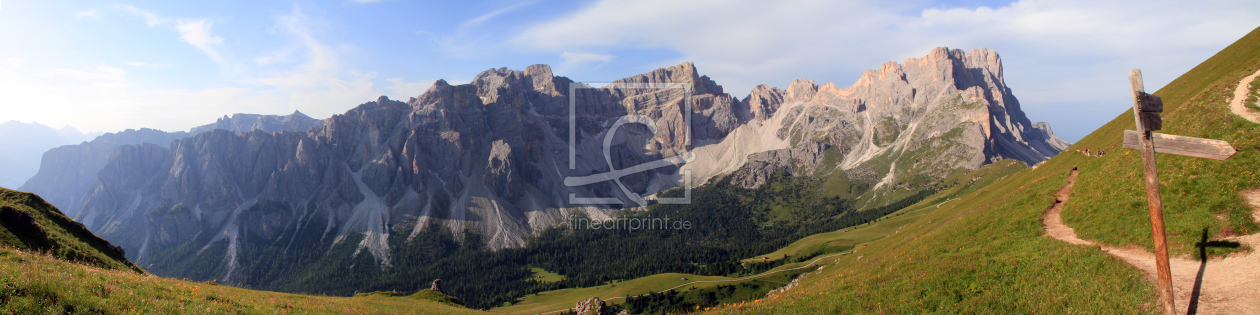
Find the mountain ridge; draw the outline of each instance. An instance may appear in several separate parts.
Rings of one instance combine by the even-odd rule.
[[[244,256],[270,244],[285,244],[275,256],[293,251],[328,251],[349,240],[356,240],[351,260],[366,253],[381,268],[390,268],[392,254],[428,227],[444,228],[461,239],[467,229],[483,236],[489,249],[520,246],[536,233],[574,215],[606,220],[626,211],[617,206],[568,204],[569,194],[633,202],[623,191],[640,193],[653,200],[655,193],[683,184],[685,171],[698,183],[722,174],[763,178],[782,168],[805,170],[800,175],[832,174],[869,187],[866,207],[878,207],[921,193],[923,184],[1009,156],[1033,164],[1056,152],[1054,142],[1031,144],[1040,140],[1002,80],[999,57],[987,49],[967,53],[941,48],[923,58],[887,64],[862,76],[854,86],[843,89],[799,79],[785,90],[760,86],[741,101],[687,63],[625,78],[598,89],[552,74],[547,65],[533,65],[522,71],[502,68],[483,71],[468,85],[451,85],[440,79],[422,95],[403,102],[382,97],[325,120],[324,125],[304,132],[208,132],[172,142],[170,148],[148,145],[116,150],[74,217],[130,251],[139,264],[176,265],[156,257],[168,257],[180,248],[194,248],[197,254],[181,260],[215,262],[218,267],[197,272],[231,284]],[[616,186],[606,182],[569,188],[563,179],[630,167],[642,161],[674,157],[692,151],[697,159],[682,165],[623,176]],[[604,128],[625,115],[642,115],[656,124],[656,132],[635,124],[610,132]],[[570,96],[583,105],[574,114],[576,160],[567,161]],[[686,88],[648,90],[633,86],[668,87],[682,83]],[[745,161],[755,159],[773,167],[745,167]],[[610,145],[607,157],[600,153],[606,140]],[[690,90],[690,113],[685,111]],[[274,256],[249,256],[256,260]]]
[[[52,148],[43,153],[38,171],[21,186],[18,190],[36,193],[68,215],[75,216],[82,205],[82,200],[96,180],[97,175],[105,165],[117,147],[127,145],[150,143],[168,147],[172,141],[216,129],[224,129],[239,133],[255,130],[263,130],[268,132],[309,129],[323,122],[296,111],[287,116],[246,114],[235,114],[230,117],[224,116],[214,123],[191,128],[189,132],[180,131],[170,132],[147,128],[133,129],[99,135],[89,141]]]

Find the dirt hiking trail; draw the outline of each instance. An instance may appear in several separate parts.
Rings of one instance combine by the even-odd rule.
[[[1221,240],[1243,243],[1256,250],[1247,254],[1233,254],[1225,258],[1214,258],[1206,262],[1193,259],[1170,257],[1170,264],[1174,287],[1175,305],[1179,314],[1260,314],[1260,253],[1260,233],[1226,238]],[[1094,242],[1078,238],[1073,229],[1064,224],[1060,214],[1067,201],[1079,171],[1074,169],[1069,175],[1067,185],[1055,193],[1056,201],[1048,210],[1042,220],[1048,236],[1074,245],[1098,246]],[[1155,256],[1140,246],[1118,247],[1102,245],[1100,249],[1141,270],[1152,283],[1156,282]],[[1253,208],[1253,219],[1260,223],[1260,189],[1241,192],[1244,197]]]
[[[1254,123],[1260,123],[1260,113],[1249,111],[1242,102],[1246,101],[1249,84],[1258,76],[1260,76],[1260,69],[1257,72],[1242,79],[1236,89],[1233,97],[1229,105],[1232,112]]]

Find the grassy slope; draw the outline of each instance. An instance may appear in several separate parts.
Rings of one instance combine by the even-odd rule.
[[[148,274],[108,248],[108,243],[67,218],[57,209],[33,194],[0,188],[0,207],[9,207],[31,214],[35,219],[35,228],[8,221],[0,222],[0,310],[22,314],[57,313],[88,313],[97,314],[128,313],[158,313],[162,314],[193,313],[269,314],[282,313],[351,313],[400,314],[415,313],[448,314],[482,313],[446,304],[429,294],[406,297],[391,297],[376,295],[352,298],[302,295],[257,291],[156,277]]]
[[[1115,313],[1149,313],[1152,291],[1139,272],[1093,248],[1069,245],[1043,236],[1040,217],[1053,200],[1051,193],[1064,185],[1068,171],[1085,159],[1068,154],[1054,159],[1036,169],[1025,170],[973,192],[964,192],[954,200],[936,206],[950,191],[944,192],[909,209],[927,212],[898,232],[859,249],[816,274],[806,276],[799,287],[778,298],[719,308],[723,312],[749,311],[803,314],[824,313],[1061,313],[1084,312]]]
[[[522,298],[521,302],[511,306],[492,309],[491,311],[498,313],[525,314],[539,313],[574,307],[575,303],[594,297],[605,299],[653,292],[695,281],[730,280],[734,278],[718,276],[701,276],[688,274],[670,273],[665,273],[593,287],[556,290],[543,292]],[[701,288],[731,283],[705,283],[691,286]],[[617,300],[612,302],[623,302],[623,300]],[[685,282],[682,278],[686,278]]]
[[[1257,125],[1229,112],[1228,102],[1239,80],[1260,68],[1260,28],[1183,75],[1155,93],[1163,99],[1166,106],[1162,133],[1225,140],[1240,151],[1227,161],[1221,161],[1161,154],[1157,158],[1170,251],[1173,256],[1191,255],[1205,228],[1214,237],[1227,227],[1240,235],[1260,231],[1250,219],[1250,208],[1246,206],[1238,191],[1260,187],[1260,176],[1255,169],[1260,163],[1260,130]],[[1141,245],[1153,251],[1139,155],[1122,148],[1122,131],[1135,128],[1131,111],[1127,111],[1075,144],[1074,148],[1103,148],[1110,153],[1103,158],[1089,159],[1081,165],[1082,172],[1073,194],[1063,213],[1065,222],[1075,228],[1080,237],[1114,245]]]
[[[1045,237],[1039,218],[1053,201],[1052,193],[1064,185],[1068,172],[1076,166],[1083,170],[1064,212],[1065,219],[1085,238],[1112,244],[1141,244],[1149,247],[1149,229],[1144,202],[1133,203],[1134,192],[1142,190],[1135,153],[1125,154],[1121,146],[1121,130],[1133,126],[1132,114],[1128,111],[1073,146],[1068,153],[1054,157],[1036,169],[1024,171],[942,206],[894,235],[877,241],[816,274],[808,276],[800,287],[778,298],[718,308],[718,312],[830,313],[1155,313],[1153,287],[1138,271],[1092,247],[1070,245]],[[1237,191],[1256,187],[1256,127],[1228,113],[1226,96],[1240,78],[1260,68],[1260,28],[1155,93],[1165,99],[1165,133],[1225,139],[1241,151],[1229,161],[1219,162],[1162,155],[1158,157],[1169,231],[1176,234],[1169,239],[1174,255],[1186,255],[1192,247],[1190,241],[1205,227],[1214,234],[1227,226],[1242,234],[1256,232],[1254,223],[1247,222]],[[1092,159],[1073,151],[1084,148],[1106,148],[1108,155]],[[1117,80],[1125,80],[1125,74],[1117,74]]]
[[[0,207],[8,207],[30,214],[35,220],[36,227],[26,227],[16,222],[1,222],[0,227],[0,245],[10,247],[43,252],[56,257],[98,267],[120,270],[129,270],[140,273],[144,271],[130,263],[126,258],[110,249],[107,241],[96,236],[35,194],[0,188]]]
[[[986,186],[1022,169],[1023,164],[1013,160],[1006,160],[969,172],[960,172],[947,178],[942,182],[950,188],[926,198],[917,204],[898,211],[869,224],[848,229],[811,235],[766,255],[745,259],[749,262],[764,261],[761,257],[765,257],[770,261],[781,259],[785,255],[794,256],[841,252],[852,249],[860,244],[879,239],[894,232],[899,228],[912,222],[938,208],[936,206],[966,192]]]
[[[83,313],[100,314],[128,313],[137,314],[328,314],[467,314],[480,312],[420,298],[369,295],[361,297],[338,297],[302,295],[249,290],[226,286],[184,281],[125,271],[98,268],[69,262],[45,255],[7,248],[0,248],[0,307],[11,312],[23,314]]]
[[[885,217],[878,221],[839,231],[818,234],[804,238],[770,254],[762,256],[781,259],[785,253],[793,256],[837,253],[849,250],[888,235],[934,210],[936,205],[958,195],[987,185],[1023,168],[1023,164],[1012,160],[1006,160],[978,170],[949,178],[946,182],[958,181],[959,184],[916,205]],[[572,307],[577,302],[594,296],[603,299],[659,291],[698,280],[731,280],[735,278],[712,276],[701,276],[686,274],[668,273],[634,279],[601,286],[550,291],[524,297],[520,303],[508,307],[494,308],[492,312],[520,314],[542,313]],[[757,281],[784,281],[788,279],[770,279],[759,277],[739,282],[699,283],[680,288],[680,290],[690,290]],[[806,261],[782,265],[762,274],[783,274],[779,271],[805,266],[817,259],[810,259]],[[819,265],[829,264],[845,256],[835,256],[816,260]],[[761,256],[748,258],[747,261],[761,261]],[[621,303],[625,300],[614,300],[613,303]],[[786,283],[777,283],[776,287]]]

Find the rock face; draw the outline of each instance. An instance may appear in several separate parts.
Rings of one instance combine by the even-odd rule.
[[[1033,138],[1044,139],[1045,145],[1049,146],[1052,149],[1061,152],[1072,144],[1056,137],[1048,123],[1044,122],[1039,122],[1032,125],[1033,130],[1030,132],[1034,134]]]
[[[253,245],[249,240],[332,247],[354,238],[355,254],[371,255],[382,267],[391,265],[391,238],[409,240],[426,228],[446,228],[460,235],[467,227],[482,235],[491,249],[519,246],[534,233],[559,222],[566,215],[580,214],[595,218],[611,218],[621,206],[568,204],[569,193],[584,197],[620,197],[620,187],[607,183],[567,187],[564,178],[609,171],[609,160],[602,156],[605,128],[629,113],[642,115],[656,124],[656,134],[632,124],[610,138],[612,168],[622,169],[649,159],[672,157],[687,147],[684,114],[691,116],[692,141],[717,141],[741,123],[733,109],[740,103],[688,63],[617,81],[631,85],[683,84],[679,88],[656,90],[615,85],[599,89],[579,86],[574,95],[587,105],[577,111],[574,169],[560,166],[568,164],[569,79],[553,76],[546,65],[531,66],[524,71],[493,69],[481,73],[468,85],[453,86],[440,80],[422,95],[405,103],[383,97],[327,119],[323,126],[304,132],[230,132],[218,129],[175,141],[167,148],[155,145],[118,147],[74,217],[98,233],[123,245],[140,264],[172,264],[152,254],[190,245],[205,251],[215,244],[228,244],[211,252],[227,267],[219,280],[231,284],[239,252]],[[647,192],[677,186],[677,167],[626,176],[622,180],[631,190]],[[690,113],[682,112],[687,89],[694,105]]]
[[[1046,123],[1032,124],[1024,115],[1010,89],[1004,83],[1000,58],[992,51],[982,48],[969,52],[937,48],[925,57],[908,59],[901,63],[886,62],[880,69],[867,71],[854,85],[841,89],[831,82],[818,87],[813,81],[797,80],[786,90],[757,87],[745,101],[755,112],[778,108],[760,125],[749,125],[750,132],[773,135],[786,143],[783,148],[747,156],[746,166],[735,173],[731,180],[744,187],[757,188],[773,172],[783,172],[795,176],[806,176],[840,169],[848,176],[886,191],[902,188],[911,180],[924,181],[939,180],[955,169],[972,169],[1001,159],[1012,158],[1032,165],[1065,149],[1069,144],[1054,136]]]
[[[791,176],[807,176],[811,174],[824,164],[825,152],[831,145],[814,142],[810,142],[793,148],[775,150],[756,153],[749,155],[747,163],[731,180],[746,188],[755,188],[765,184],[774,173],[783,172]]]
[[[435,279],[432,283],[429,290],[437,292],[448,295],[450,294],[446,290],[441,279]]]
[[[2,206],[0,209],[0,220],[13,225],[17,229],[23,231],[33,231],[38,229],[38,227],[33,216],[29,213],[9,206]]]
[[[499,68],[480,72],[469,85],[451,85],[440,79],[423,94],[404,102],[382,97],[327,119],[317,128],[281,132],[213,130],[170,142],[169,146],[146,144],[118,146],[111,153],[72,216],[98,234],[124,247],[132,260],[164,276],[220,279],[224,283],[241,283],[243,261],[277,261],[268,272],[284,272],[289,252],[320,253],[348,247],[344,260],[368,255],[381,268],[392,268],[395,253],[426,229],[445,229],[460,238],[466,230],[479,234],[489,249],[522,246],[526,239],[574,214],[605,220],[665,189],[680,186],[687,177],[697,184],[724,174],[746,187],[758,187],[777,171],[800,177],[839,173],[876,193],[863,201],[874,207],[891,201],[892,193],[923,183],[1007,157],[1035,163],[1057,153],[1064,144],[1045,128],[1030,124],[1002,79],[1000,60],[991,50],[958,51],[940,48],[928,56],[870,71],[848,89],[799,79],[786,89],[759,86],[740,101],[688,63],[655,70],[596,89],[552,74],[547,65],[533,65],[522,71]],[[595,176],[663,160],[687,162],[618,175],[615,182]],[[579,203],[570,198],[600,198],[598,204]],[[217,266],[210,270],[177,267],[207,264]],[[268,126],[265,122],[227,125]]]
[[[574,313],[581,315],[613,315],[614,311],[606,305],[606,302],[596,297],[591,297],[590,299],[578,302],[574,309]]]
[[[115,149],[119,146],[146,143],[168,146],[173,140],[188,136],[186,132],[167,132],[147,128],[138,130],[130,129],[121,132],[104,134],[89,142],[58,147],[44,152],[38,173],[18,189],[39,195],[69,216],[73,217],[81,207],[84,196],[96,181],[97,175],[109,160]]]
[[[218,129],[229,130],[238,133],[259,130],[266,132],[295,131],[303,132],[315,127],[322,125],[322,120],[312,118],[296,110],[293,114],[283,116],[273,115],[243,114],[234,114],[230,117],[226,116],[218,119],[215,123],[192,128],[189,133],[194,135]]]
[[[239,133],[257,130],[268,132],[289,131],[305,131],[322,124],[322,120],[314,119],[298,112],[285,116],[245,114],[234,114],[230,118],[226,116],[215,123],[192,128],[190,132],[168,132],[145,128],[137,130],[131,129],[120,132],[103,134],[88,142],[57,147],[44,152],[38,172],[18,189],[35,193],[44,198],[66,214],[73,217],[81,208],[83,199],[92,185],[96,183],[97,175],[109,160],[118,146],[150,143],[169,148],[172,141],[216,129],[224,129]]]

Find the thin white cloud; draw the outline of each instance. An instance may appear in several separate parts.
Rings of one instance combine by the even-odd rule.
[[[1147,75],[1147,87],[1159,87],[1260,25],[1260,5],[1251,0],[1221,0],[1192,3],[1173,1],[1022,0],[1000,8],[911,9],[873,1],[788,1],[784,2],[647,0],[643,1],[599,1],[564,16],[528,27],[509,42],[513,47],[542,52],[591,51],[670,51],[679,56],[650,66],[665,66],[684,61],[694,61],[699,69],[725,86],[727,91],[740,97],[761,82],[780,87],[800,77],[849,85],[866,69],[876,68],[885,61],[924,56],[933,47],[943,46],[968,50],[985,46],[1001,54],[1006,66],[1006,79],[1031,115],[1071,109],[1049,107],[1066,101],[1096,108],[1127,95],[1127,69],[1142,68]],[[1113,107],[1122,112],[1127,103],[1119,102]]]
[[[149,27],[154,27],[167,22],[169,19],[162,18],[155,14],[131,5],[121,5],[115,4],[108,6],[112,9],[122,10],[144,19],[146,23]]]
[[[281,63],[288,62],[293,51],[283,50],[285,51],[277,51],[269,53],[267,55],[255,58],[254,60],[257,65],[263,66],[277,63]]]
[[[127,72],[119,68],[104,66],[98,66],[93,70],[63,69],[61,68],[49,69],[39,74],[50,79],[70,83],[87,83],[95,86],[108,88],[119,87],[126,87],[128,84],[126,78]]]
[[[137,61],[127,61],[125,60],[117,62],[125,65],[135,67],[144,67],[148,68],[170,66],[170,64],[162,63],[152,63]]]
[[[807,76],[824,71],[836,72],[877,65],[887,59],[875,60],[868,55],[897,56],[896,49],[867,44],[874,38],[882,37],[878,30],[897,24],[905,19],[873,5],[859,2],[791,2],[768,4],[752,1],[694,1],[648,0],[634,2],[602,1],[583,8],[572,14],[530,27],[510,41],[519,47],[554,52],[627,49],[638,50],[672,50],[682,54],[681,58],[653,66],[667,66],[684,61],[696,61],[701,70],[717,78],[735,94],[745,93],[758,83],[788,83],[797,76]]]
[[[329,47],[317,39],[309,27],[309,19],[298,7],[292,14],[277,16],[275,30],[292,40],[294,44],[254,60],[261,64],[288,60],[293,51],[299,51],[307,53],[307,61],[292,71],[281,72],[262,77],[246,79],[244,82],[290,88],[306,88],[324,85],[329,80],[325,78],[335,76],[342,68],[340,57]]]
[[[0,56],[0,93],[5,104],[24,104],[4,111],[4,116],[29,121],[33,120],[53,125],[69,125],[84,131],[111,131],[145,127],[174,131],[212,122],[214,117],[235,113],[286,114],[299,110],[313,117],[322,118],[342,113],[356,105],[373,100],[384,93],[402,99],[422,93],[432,81],[409,82],[400,78],[384,80],[389,84],[375,85],[375,72],[357,71],[341,55],[355,49],[343,44],[330,44],[320,40],[319,24],[296,7],[292,13],[276,16],[273,31],[285,45],[272,52],[262,53],[260,59],[272,58],[272,62],[254,66],[250,63],[233,64],[234,71],[211,88],[149,88],[127,71],[141,67],[159,67],[168,65],[126,60],[109,62],[117,67],[95,65],[83,68],[60,67],[47,69],[30,65],[20,56]],[[210,24],[204,20],[167,18],[138,9],[133,11],[119,5],[117,9],[155,22],[154,27],[170,27],[180,32],[182,40],[190,44],[213,48],[224,41],[210,32]]]
[[[461,23],[460,28],[462,29],[479,25],[494,18],[514,10],[533,4],[537,0],[529,0],[516,3],[484,14],[473,18]]]
[[[97,18],[98,14],[96,10],[92,9],[88,10],[87,10],[75,12],[75,18],[77,19],[90,18]]]
[[[289,39],[292,44],[254,60],[259,64],[263,65],[297,59],[305,60],[297,66],[239,80],[241,82],[265,88],[278,98],[285,99],[291,108],[303,107],[302,111],[317,115],[340,113],[351,106],[373,99],[383,94],[374,85],[375,73],[359,71],[348,67],[336,49],[321,41],[312,28],[313,19],[305,14],[300,7],[295,7],[292,13],[276,16],[276,25],[272,30]]]
[[[82,131],[119,131],[124,129],[145,127],[171,131],[186,130],[190,127],[213,122],[213,118],[234,113],[287,114],[299,109],[311,116],[321,118],[344,111],[354,105],[375,99],[380,93],[371,88],[370,75],[358,75],[370,80],[364,81],[330,79],[328,88],[289,91],[268,86],[256,87],[231,87],[194,90],[138,87],[131,79],[132,75],[124,69],[106,66],[98,66],[85,69],[58,68],[52,69],[33,69],[18,58],[9,58],[0,63],[0,92],[6,104],[24,104],[5,108],[4,116],[27,121],[38,121],[52,125],[70,125]]]
[[[144,20],[147,26],[151,27],[166,26],[170,27],[179,33],[181,40],[195,47],[204,53],[213,61],[222,67],[226,67],[227,63],[215,47],[223,44],[223,38],[214,35],[211,31],[212,22],[205,19],[183,18],[176,18],[164,17],[146,10],[130,5],[124,5],[115,4],[108,7],[111,9],[124,11]],[[91,16],[96,17],[96,12],[92,10]]]
[[[218,64],[223,65],[227,64],[220,55],[212,46],[223,43],[223,39],[211,33],[211,23],[203,19],[180,19],[177,23],[176,27],[181,34],[180,39],[196,47]]]
[[[563,74],[579,67],[586,67],[588,66],[597,68],[609,62],[615,58],[615,56],[608,54],[601,54],[582,52],[570,52],[566,51],[561,54],[562,62],[556,68],[556,72]]]

